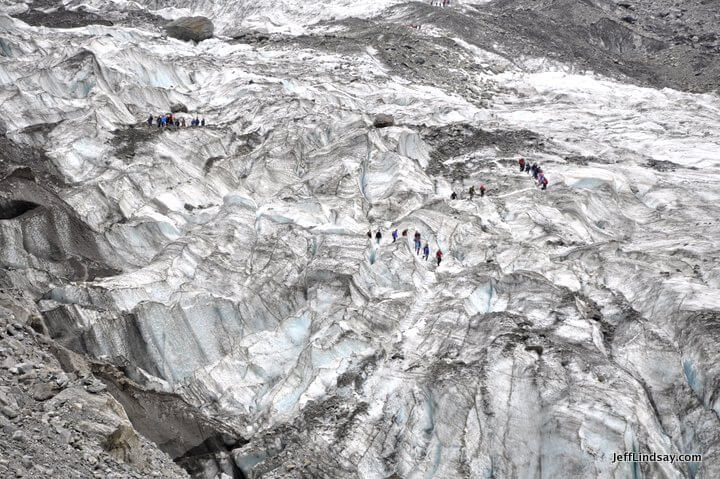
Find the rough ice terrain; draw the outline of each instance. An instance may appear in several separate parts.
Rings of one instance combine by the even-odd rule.
[[[57,28],[24,23],[34,5],[0,2],[8,14],[0,16],[0,109],[4,134],[0,148],[0,287],[32,297],[47,332],[58,344],[112,365],[145,389],[176,394],[210,418],[236,432],[223,461],[204,455],[195,476],[413,478],[720,477],[720,370],[716,364],[720,339],[720,212],[720,96],[710,74],[659,70],[623,69],[649,48],[637,36],[663,43],[659,30],[617,18],[622,35],[590,40],[574,62],[533,48],[520,53],[507,34],[490,29],[521,23],[532,2],[455,2],[447,10],[416,2],[174,1],[66,0],[66,15],[84,15],[81,27]],[[195,44],[163,36],[162,21],[194,13],[215,21],[218,37]],[[148,115],[165,112],[178,103],[209,123],[201,128],[160,129],[143,124]],[[703,454],[700,463],[612,463],[613,453]],[[685,49],[717,60],[717,36],[653,49]],[[516,164],[520,156],[542,165],[550,185],[544,192]],[[411,238],[417,230],[432,248],[429,262],[414,253]],[[375,129],[373,119],[379,113],[394,115],[395,126]],[[34,18],[52,18],[52,2],[44,1]],[[469,198],[468,188],[487,185],[487,196]],[[608,16],[620,7],[590,1]],[[438,247],[445,253],[441,266],[432,261]],[[366,231],[383,231],[379,246]],[[394,228],[410,234],[392,243]],[[92,15],[113,20],[99,25]]]

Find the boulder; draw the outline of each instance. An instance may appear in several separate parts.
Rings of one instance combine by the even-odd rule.
[[[185,41],[191,40],[198,42],[213,37],[214,25],[208,18],[201,16],[193,17],[182,17],[175,20],[166,25],[165,28],[169,36]]]
[[[109,435],[105,444],[105,448],[111,456],[119,461],[138,465],[142,463],[143,459],[140,447],[140,443],[137,435],[131,427],[121,424],[116,428],[114,432]]]
[[[187,107],[184,104],[180,103],[173,103],[170,108],[172,113],[180,113],[180,112],[184,113],[188,113]]]
[[[387,114],[379,114],[375,116],[373,124],[376,128],[380,128],[389,127],[394,125],[394,116]]]
[[[58,392],[58,387],[54,384],[48,382],[35,384],[31,389],[31,392],[34,399],[41,402],[50,399],[55,396]]]
[[[20,413],[19,409],[10,406],[0,405],[0,411],[3,415],[9,419],[13,419],[17,417]]]

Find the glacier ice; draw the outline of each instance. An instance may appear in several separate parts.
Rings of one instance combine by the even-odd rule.
[[[245,442],[231,453],[246,476],[291,477],[293,467],[318,477],[626,477],[638,473],[645,477],[710,477],[720,474],[716,351],[720,300],[718,190],[720,99],[715,93],[698,94],[639,86],[587,73],[547,71],[533,58],[512,61],[457,37],[451,54],[480,69],[466,74],[466,86],[490,94],[483,101],[408,77],[382,63],[381,44],[344,50],[306,45],[291,35],[269,45],[242,44],[229,39],[234,29],[250,27],[299,34],[332,17],[368,17],[399,2],[173,2],[138,1],[169,18],[190,13],[212,15],[222,35],[194,46],[137,27],[95,25],[74,29],[35,28],[4,14],[0,19],[3,127],[10,142],[47,152],[45,168],[65,183],[56,189],[21,178],[4,178],[0,202],[37,201],[41,210],[0,221],[2,280],[34,292],[53,338],[72,349],[142,370],[135,380],[180,395],[209,414],[249,428]],[[178,101],[208,121],[208,127],[160,130],[142,124],[147,115],[167,111]],[[702,464],[612,464],[612,452],[703,453]],[[540,160],[551,186],[543,193],[515,166],[518,156]],[[409,237],[417,230],[432,248],[429,262],[414,253]],[[118,1],[65,1],[66,5],[102,11]],[[375,130],[371,120],[379,112],[395,115],[396,126]],[[482,182],[489,186],[487,197],[468,199],[467,189]],[[446,253],[439,268],[431,259],[437,247]],[[393,243],[389,236],[393,228],[410,232]],[[364,233],[383,230],[379,246]]]

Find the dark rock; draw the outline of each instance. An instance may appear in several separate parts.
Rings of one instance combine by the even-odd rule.
[[[75,10],[66,10],[62,5],[58,8],[49,12],[34,9],[18,15],[16,17],[33,26],[44,26],[54,28],[77,28],[95,24],[100,25],[112,26],[113,23],[96,14],[81,9]]]
[[[529,345],[525,347],[526,352],[527,351],[534,351],[538,356],[542,356],[544,350],[543,346],[539,345]]]
[[[651,159],[646,163],[649,168],[652,168],[658,171],[664,172],[671,171],[675,171],[677,165],[669,161],[663,160],[659,160]]]
[[[213,37],[214,25],[208,18],[201,16],[194,17],[182,17],[166,25],[165,28],[169,36],[185,41],[193,41],[198,42]]]
[[[29,324],[33,331],[40,334],[47,336],[49,333],[43,319],[41,315],[35,315],[30,318],[30,322]]]
[[[378,114],[375,118],[373,124],[376,128],[380,128],[389,127],[394,125],[394,118],[392,115],[384,114]]]
[[[170,108],[172,113],[176,113],[180,112],[184,113],[188,113],[188,109],[187,108],[184,104],[180,103],[173,103]]]

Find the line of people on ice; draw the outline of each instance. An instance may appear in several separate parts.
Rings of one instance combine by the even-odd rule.
[[[184,127],[189,126],[194,127],[201,126],[205,126],[205,118],[201,119],[197,117],[188,121],[187,122],[185,117],[178,117],[170,113],[166,114],[156,116],[155,118],[151,113],[147,120],[148,126],[152,126],[155,122],[158,128],[171,127]]]
[[[524,158],[519,158],[518,163],[520,168],[520,172],[526,172],[532,176],[536,183],[543,190],[547,189],[548,181],[542,169],[536,162],[531,165],[529,161],[526,162]],[[421,238],[421,233],[415,230],[414,237],[414,248],[416,255],[422,254],[422,258],[427,261],[429,259],[430,249],[428,241],[423,244]],[[442,263],[443,253],[439,247],[434,255],[438,266]],[[374,236],[377,244],[380,244],[383,235],[379,229]],[[476,194],[474,185],[469,188],[468,193],[470,199],[472,200]],[[395,243],[398,238],[398,229],[394,229],[391,234],[392,242]],[[487,190],[484,184],[481,184],[479,188],[480,196],[484,197]],[[451,197],[452,200],[456,200],[458,196],[456,192],[452,190]],[[407,238],[408,230],[406,229],[401,232],[401,237]],[[373,237],[372,231],[368,230],[367,236],[371,241]]]
[[[414,248],[416,255],[420,255],[421,251],[424,260],[428,260],[430,252],[429,242],[426,241],[423,247],[421,238],[421,234],[419,231],[415,231],[414,236]],[[435,253],[435,258],[439,267],[444,255],[439,247]],[[399,235],[397,228],[392,231],[391,235],[393,243],[397,242]],[[379,229],[374,236],[377,244],[380,244],[383,235]],[[402,238],[407,238],[408,234],[408,229],[404,229],[400,234]],[[369,239],[374,238],[372,233],[370,230],[366,233]]]
[[[430,251],[430,247],[427,241],[423,244],[421,237],[421,233],[419,231],[415,231],[414,236],[414,250],[417,256],[422,253],[422,258],[427,261],[429,259]],[[406,229],[399,234],[398,229],[394,229],[391,234],[392,242],[395,243],[398,239],[399,235],[403,238],[407,238],[408,230]],[[382,237],[382,232],[379,230],[373,235],[369,229],[367,236],[370,240],[374,237],[377,244],[380,244]],[[435,253],[435,259],[438,266],[440,265],[443,257],[443,252],[439,247]],[[474,185],[469,188],[468,193],[471,200],[476,195],[476,191]],[[484,184],[481,184],[479,188],[480,196],[484,197],[486,192],[486,188]],[[458,197],[457,193],[453,191],[451,195],[451,199],[454,200]]]
[[[547,189],[548,181],[542,169],[536,162],[531,165],[529,161],[526,162],[524,158],[519,158],[518,163],[520,168],[520,172],[526,172],[531,175],[536,183],[543,190]],[[427,261],[429,259],[430,249],[428,241],[423,244],[421,238],[421,233],[415,230],[414,237],[414,248],[416,255],[422,254],[422,258]],[[443,253],[439,247],[434,255],[438,266],[440,265],[443,257]],[[374,236],[377,244],[380,244],[383,235],[379,229]],[[469,188],[468,193],[470,199],[472,200],[476,194],[474,185]],[[394,229],[391,234],[392,242],[395,243],[398,238],[398,229]],[[480,196],[484,197],[487,190],[484,184],[481,184],[479,188]],[[452,190],[451,197],[452,200],[456,200],[458,196],[456,192]],[[408,230],[406,229],[401,232],[401,237],[407,238]],[[372,240],[373,236],[372,231],[367,231],[367,237]]]
[[[548,181],[541,167],[535,162],[531,165],[529,161],[526,162],[524,158],[520,158],[518,161],[520,172],[526,172],[531,174],[537,185],[541,187],[542,191],[547,189]]]
[[[449,7],[451,2],[451,0],[431,0],[430,3],[431,6],[436,6]]]

